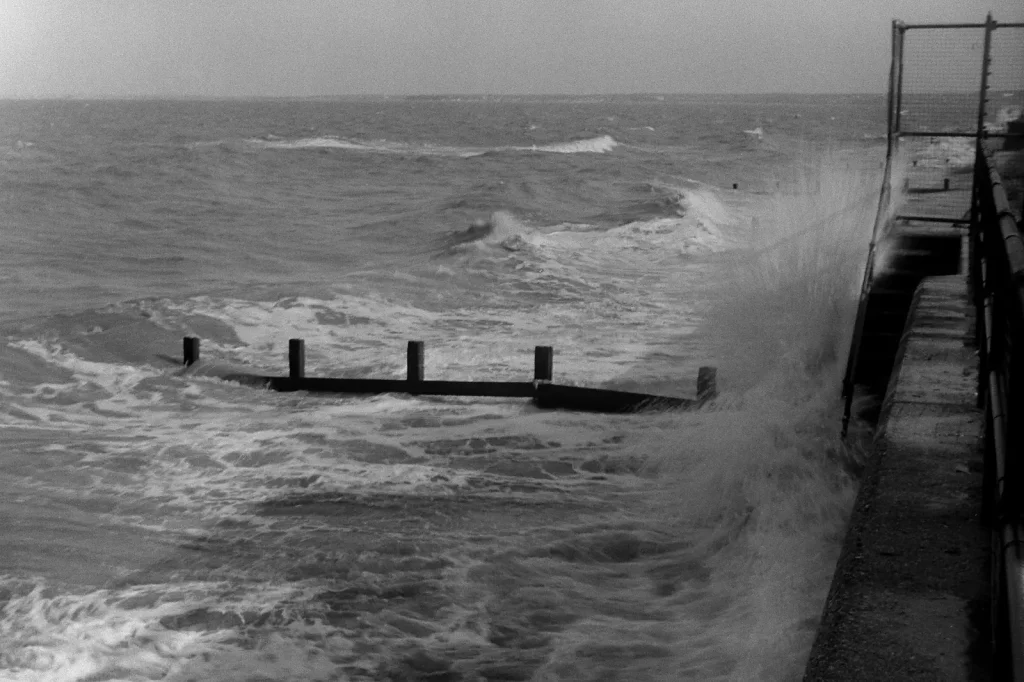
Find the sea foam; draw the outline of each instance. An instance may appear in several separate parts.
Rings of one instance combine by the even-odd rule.
[[[693,594],[720,594],[723,613],[703,623],[713,631],[722,626],[719,648],[709,652],[708,660],[728,661],[728,675],[704,668],[701,679],[787,679],[798,677],[828,585],[857,483],[850,474],[862,457],[856,440],[840,441],[839,390],[874,213],[880,178],[847,168],[845,164],[828,157],[784,193],[771,197],[761,209],[747,249],[732,251],[724,279],[713,282],[717,291],[704,313],[701,334],[717,365],[721,394],[716,401],[697,414],[681,414],[648,430],[636,447],[650,457],[648,473],[657,492],[650,497],[652,525],[691,540],[693,548],[677,560],[680,571],[695,557],[709,566],[708,583]],[[704,620],[700,610],[681,606],[673,628],[681,647]]]

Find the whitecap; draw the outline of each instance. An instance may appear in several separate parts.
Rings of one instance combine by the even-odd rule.
[[[611,151],[620,144],[612,137],[608,135],[580,140],[549,144],[532,148],[536,151],[555,153],[571,154],[578,153],[606,153]]]

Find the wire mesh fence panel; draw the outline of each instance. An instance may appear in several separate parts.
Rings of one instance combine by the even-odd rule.
[[[1005,138],[994,137],[985,144],[993,152],[992,160],[1001,178],[1009,203],[1009,207],[1019,221],[1024,215],[1024,26],[998,26],[991,37],[989,73],[985,120],[985,129],[991,135],[1013,135]]]
[[[985,27],[931,28],[910,27],[905,31],[902,48],[902,71],[897,129],[902,133],[947,133],[976,134],[980,91],[985,35]]]
[[[970,214],[975,152],[975,137],[948,137],[906,137],[899,140],[898,164],[901,169],[893,186],[893,199],[896,203],[898,215],[912,217],[932,218],[942,220],[963,220]]]
[[[1024,27],[997,27],[992,33],[991,42],[985,122],[985,129],[991,133],[1024,132],[1019,126],[1024,108]],[[1024,141],[1017,141],[1018,149]],[[1006,146],[1014,146],[1012,142]]]

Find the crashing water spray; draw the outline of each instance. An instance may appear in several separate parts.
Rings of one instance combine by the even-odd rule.
[[[723,393],[714,406],[695,416],[680,416],[680,426],[665,424],[643,447],[655,454],[650,468],[658,483],[655,516],[694,543],[678,567],[696,557],[710,569],[708,582],[696,592],[719,595],[730,618],[742,621],[728,656],[733,666],[722,679],[789,679],[798,675],[813,636],[857,485],[849,472],[861,458],[856,445],[840,441],[839,385],[855,312],[859,284],[876,207],[878,179],[827,157],[791,191],[770,198],[751,231],[749,248],[734,254],[724,282],[715,282],[716,294],[705,315],[703,333],[717,356]]]

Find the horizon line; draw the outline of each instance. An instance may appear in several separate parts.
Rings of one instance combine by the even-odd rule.
[[[583,94],[563,93],[360,93],[309,95],[263,95],[259,94],[229,95],[148,94],[140,95],[71,94],[67,95],[9,96],[0,95],[0,101],[254,101],[277,100],[312,100],[377,99],[449,99],[460,98],[473,99],[522,98],[568,98],[581,99],[599,97],[703,97],[722,96],[726,97],[775,96],[872,96],[885,95],[885,91],[817,92],[789,92],[783,91],[761,92],[694,92],[642,91],[638,92],[608,92]]]

